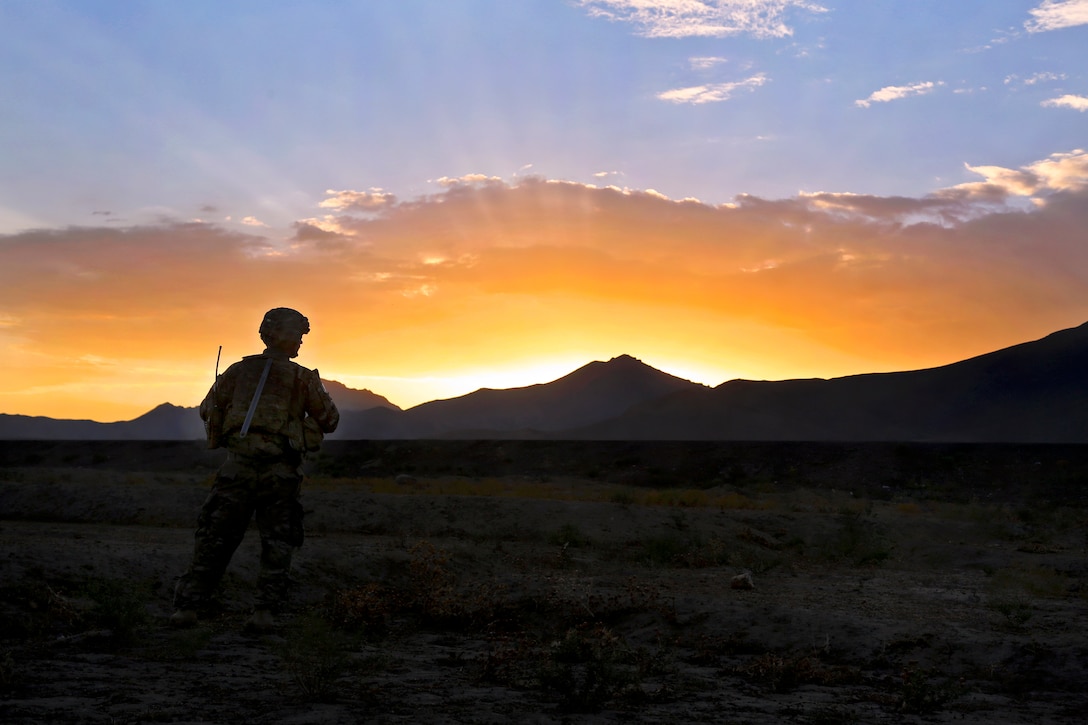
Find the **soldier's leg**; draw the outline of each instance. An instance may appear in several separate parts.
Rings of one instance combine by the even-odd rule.
[[[255,506],[250,483],[244,476],[232,475],[225,476],[220,473],[198,516],[192,565],[179,580],[175,589],[174,605],[177,610],[191,610],[203,608],[212,596],[234,552],[242,540]]]
[[[302,477],[294,468],[279,467],[262,479],[257,499],[256,516],[261,538],[261,552],[260,569],[257,585],[257,608],[276,611],[286,602],[289,585],[289,575],[293,549],[302,545],[302,510],[299,500]]]

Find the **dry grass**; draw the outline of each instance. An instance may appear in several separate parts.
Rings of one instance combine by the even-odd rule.
[[[779,488],[766,484],[652,488],[577,479],[449,476],[316,477],[305,484],[310,538],[297,559],[295,608],[273,638],[245,639],[240,633],[256,559],[243,545],[224,587],[225,610],[190,633],[169,631],[151,618],[168,613],[170,581],[187,559],[201,486],[144,474],[91,482],[74,470],[66,481],[53,476],[41,490],[63,484],[74,510],[52,511],[37,529],[26,519],[0,533],[12,552],[0,592],[5,625],[0,650],[0,691],[21,699],[13,723],[57,719],[43,709],[61,678],[95,702],[130,677],[158,683],[147,693],[134,686],[108,705],[115,721],[140,719],[120,709],[126,697],[164,718],[222,721],[302,716],[316,700],[346,721],[360,717],[397,722],[424,713],[457,720],[546,715],[558,720],[596,711],[613,720],[717,722],[725,703],[736,703],[748,722],[868,722],[922,716],[936,722],[990,723],[1009,713],[1043,723],[1077,722],[1067,713],[1088,703],[1070,687],[1083,675],[1082,642],[1067,618],[1087,615],[1083,511],[1042,505],[899,495],[879,500],[823,487]],[[125,634],[106,649],[80,636],[108,628]],[[742,571],[753,575],[753,591],[730,590],[729,579]],[[204,709],[191,715],[176,709],[199,688]],[[31,502],[39,481],[16,481]],[[263,676],[230,686],[239,669]],[[104,653],[112,668],[98,672],[89,663]],[[164,502],[181,491],[190,497],[170,511]],[[796,703],[815,698],[802,713]]]

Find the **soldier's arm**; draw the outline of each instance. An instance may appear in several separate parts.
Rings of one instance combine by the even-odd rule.
[[[207,422],[214,408],[224,409],[229,404],[234,382],[238,371],[238,362],[219,375],[218,379],[211,387],[199,407],[200,418]]]
[[[321,382],[319,372],[315,369],[307,376],[306,395],[306,413],[316,421],[325,434],[335,431],[338,425],[340,416],[337,408]]]

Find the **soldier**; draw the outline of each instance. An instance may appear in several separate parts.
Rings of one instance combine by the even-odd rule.
[[[274,626],[274,613],[286,599],[292,550],[303,543],[302,510],[299,498],[303,476],[301,466],[304,454],[317,449],[324,434],[334,431],[340,418],[336,407],[323,386],[318,373],[294,363],[304,336],[310,330],[307,318],[291,308],[275,308],[266,313],[258,331],[266,347],[262,354],[244,357],[219,376],[200,407],[211,448],[227,447],[228,455],[199,514],[192,566],[177,580],[171,624],[191,627],[208,603],[255,512],[262,541],[256,608],[246,628],[266,632]]]

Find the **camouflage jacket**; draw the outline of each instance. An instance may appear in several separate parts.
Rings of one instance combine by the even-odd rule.
[[[322,384],[317,370],[310,370],[295,363],[284,354],[269,350],[261,354],[244,357],[221,374],[201,404],[200,415],[206,424],[210,447],[224,446],[242,456],[265,458],[299,457],[308,450],[316,449],[312,439],[335,430],[339,421],[339,412]],[[270,360],[269,372],[246,436],[242,437],[240,433],[263,371]]]

